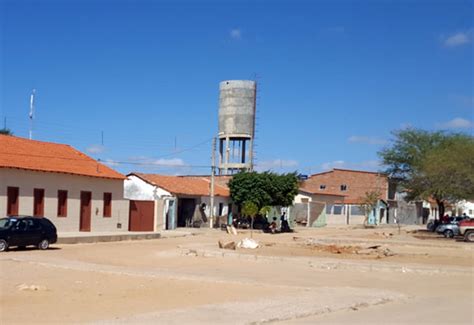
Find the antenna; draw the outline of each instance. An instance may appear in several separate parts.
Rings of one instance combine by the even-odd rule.
[[[29,139],[32,140],[33,136],[33,128],[34,110],[34,98],[36,90],[37,89],[32,89],[32,92],[30,96],[30,109],[29,114],[30,124],[29,135]]]

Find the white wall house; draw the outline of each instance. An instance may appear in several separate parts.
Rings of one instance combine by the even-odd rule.
[[[473,218],[474,218],[474,201],[465,200],[458,202],[456,205],[456,209],[457,215],[460,215],[465,214],[470,217]]]
[[[192,176],[172,176],[153,174],[130,173],[125,181],[125,189],[124,196],[128,199],[132,200],[153,201],[155,210],[154,217],[154,227],[155,231],[162,229],[174,229],[178,227],[209,226],[210,218],[210,186],[209,179],[204,177]],[[224,217],[228,215],[229,207],[229,193],[227,188],[222,185],[215,184],[214,217]]]
[[[48,218],[55,224],[59,232],[70,232],[83,231],[98,232],[123,231],[128,229],[129,207],[128,201],[123,198],[123,183],[125,176],[115,171],[67,145],[36,141],[10,136],[0,136],[0,216],[13,215],[25,215]]]

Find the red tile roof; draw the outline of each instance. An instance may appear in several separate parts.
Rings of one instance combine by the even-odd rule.
[[[68,145],[25,139],[20,137],[0,135],[0,168],[10,168],[46,172],[63,173],[76,175],[96,177],[112,179],[125,179],[125,176],[106,166]]]
[[[206,196],[210,195],[210,181],[207,177],[193,176],[174,176],[155,174],[132,173],[127,176],[134,175],[153,185],[160,187],[171,193],[180,195],[201,196]],[[214,188],[214,192],[216,196],[229,197],[230,195],[228,188],[222,185],[217,184],[217,181]]]

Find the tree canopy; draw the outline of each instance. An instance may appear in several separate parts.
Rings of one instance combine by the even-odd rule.
[[[454,202],[464,199],[474,198],[474,137],[465,134],[455,133],[448,133],[441,131],[432,132],[415,129],[408,129],[394,132],[395,139],[392,145],[382,150],[379,154],[387,168],[387,173],[394,178],[407,190],[407,200],[434,198],[438,203],[440,215],[444,213],[444,202]]]
[[[288,206],[292,204],[295,196],[298,192],[298,181],[296,173],[278,174],[270,172],[256,173],[258,172],[242,172],[236,175],[229,181],[229,186],[231,197],[235,204],[242,205],[246,202],[252,202],[257,206],[259,210],[266,206]]]
[[[2,128],[1,130],[0,128],[0,135],[11,135],[9,136],[13,135],[13,133],[10,129],[6,128]]]

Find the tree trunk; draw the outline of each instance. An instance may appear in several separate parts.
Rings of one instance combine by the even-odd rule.
[[[439,216],[440,221],[442,216],[443,217],[445,213],[445,208],[444,201],[436,199],[436,201],[438,206]]]
[[[251,217],[251,238],[253,238],[253,231],[254,217]]]

